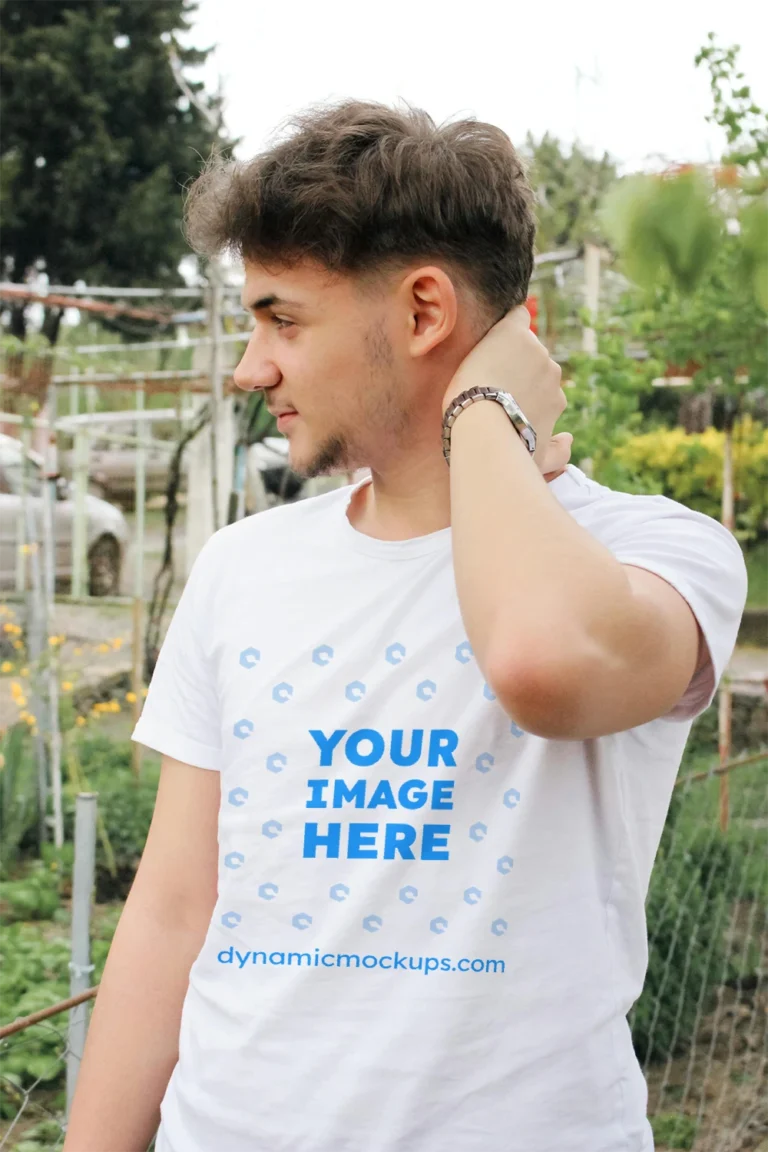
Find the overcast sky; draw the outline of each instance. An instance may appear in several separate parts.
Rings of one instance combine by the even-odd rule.
[[[704,122],[711,106],[707,78],[692,60],[712,29],[723,44],[741,44],[741,66],[761,105],[768,105],[768,5],[754,0],[643,0],[639,3],[548,0],[523,5],[515,0],[467,0],[463,3],[411,0],[201,0],[190,42],[200,47],[217,46],[199,77],[214,90],[221,76],[226,99],[226,121],[231,134],[244,137],[238,153],[243,157],[257,153],[279,122],[309,103],[349,96],[392,102],[401,97],[426,109],[438,120],[470,113],[501,126],[519,144],[529,129],[537,137],[548,131],[569,142],[576,138],[595,152],[609,151],[625,170],[676,161],[716,159],[721,152],[722,134]]]

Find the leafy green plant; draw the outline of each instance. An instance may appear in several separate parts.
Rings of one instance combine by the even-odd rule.
[[[41,921],[37,923],[11,923],[4,928],[2,962],[0,966],[0,1001],[3,1022],[26,1016],[66,999],[70,991],[70,942],[64,924]],[[63,1013],[31,1026],[3,1041],[0,1047],[3,1064],[3,1076],[0,1080],[0,1117],[8,1119],[16,1115],[24,1092],[40,1081],[47,1090],[57,1093],[48,1102],[49,1108],[64,1111],[64,1055],[69,1015]],[[92,926],[91,960],[94,965],[93,985],[100,981],[114,932],[122,907],[116,906],[94,918]],[[50,1134],[42,1125],[25,1136],[25,1140],[45,1141]]]
[[[31,861],[27,866],[27,874],[17,879],[0,882],[0,904],[6,921],[21,920],[50,919],[60,902],[60,883],[58,875],[48,869],[43,861]]]
[[[574,449],[578,454],[577,463],[586,458],[591,461],[593,475],[601,482],[627,490],[633,490],[631,473],[623,464],[617,450],[641,429],[640,397],[650,388],[650,382],[658,367],[653,361],[639,362],[628,355],[627,346],[632,336],[632,322],[630,316],[617,316],[597,326],[598,348],[596,356],[583,353],[575,353],[569,361],[566,391],[568,406],[558,423],[558,430],[571,432],[574,437]]]
[[[689,1150],[693,1148],[697,1127],[695,1118],[677,1113],[662,1113],[650,1120],[655,1141],[660,1145],[673,1149]]]

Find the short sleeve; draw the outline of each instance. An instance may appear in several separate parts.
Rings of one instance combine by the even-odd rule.
[[[160,651],[141,716],[132,734],[133,740],[172,758],[206,769],[219,770],[221,766],[221,750],[216,683],[210,656],[204,650],[198,630],[200,621],[206,618],[204,607],[208,582],[206,577],[211,545],[210,541],[196,559],[170,624]]]
[[[664,497],[628,496],[616,509],[616,518],[606,536],[601,537],[621,563],[645,569],[663,578],[685,598],[698,622],[707,647],[708,658],[697,671],[682,698],[665,718],[671,720],[691,720],[706,709],[712,701],[734,649],[747,594],[747,573],[741,549],[733,535],[718,522]]]

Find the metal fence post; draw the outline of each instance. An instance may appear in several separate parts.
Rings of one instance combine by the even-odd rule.
[[[76,798],[72,908],[70,979],[70,995],[74,996],[86,990],[91,985],[90,976],[95,966],[90,961],[90,923],[91,903],[95,881],[95,859],[98,793],[81,793]],[[66,1117],[68,1121],[85,1043],[88,1021],[88,1001],[70,1009],[66,1066]]]

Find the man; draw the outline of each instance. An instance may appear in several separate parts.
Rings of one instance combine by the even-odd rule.
[[[245,262],[244,306],[254,315],[253,336],[234,377],[241,389],[262,389],[290,444],[291,466],[305,477],[368,467],[371,479],[234,524],[213,535],[194,566],[165,641],[135,738],[164,755],[156,810],[142,861],[113,943],[93,1017],[65,1152],[140,1152],[160,1123],[156,1152],[645,1152],[652,1148],[643,1082],[625,1016],[642,988],[647,950],[643,902],[690,721],[709,704],[733,646],[746,592],[740,548],[720,525],[666,499],[613,493],[566,464],[569,446],[552,433],[565,404],[559,370],[530,332],[524,304],[532,265],[534,226],[530,188],[507,136],[491,126],[469,121],[437,128],[425,113],[350,102],[306,114],[289,135],[247,165],[213,165],[193,187],[188,208],[190,239],[203,252],[234,250]]]

